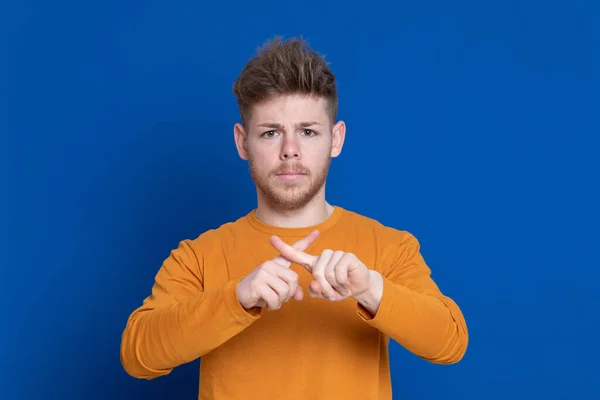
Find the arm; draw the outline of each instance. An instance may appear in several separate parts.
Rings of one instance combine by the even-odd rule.
[[[358,299],[358,313],[361,318],[393,339],[408,350],[422,358],[434,363],[443,364],[451,364],[460,361],[465,354],[468,343],[468,332],[465,320],[457,304],[450,298],[443,295],[431,277],[431,271],[422,257],[417,239],[405,232],[388,268],[383,266],[382,273],[371,270],[370,289]]]
[[[236,288],[239,279],[233,280],[214,290],[204,292],[203,283],[203,259],[197,257],[190,245],[190,241],[182,241],[165,261],[156,276],[151,295],[144,300],[143,304],[130,315],[123,333],[120,352],[122,364],[127,373],[135,377],[149,379],[168,374],[176,367],[203,356],[242,331],[260,317],[260,309],[245,310],[237,301]]]

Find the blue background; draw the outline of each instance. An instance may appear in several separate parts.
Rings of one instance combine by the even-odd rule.
[[[148,295],[157,269],[179,241],[239,217],[255,206],[255,192],[245,164],[236,154],[232,130],[239,117],[230,85],[261,42],[278,34],[286,37],[303,35],[316,50],[325,54],[339,80],[340,116],[349,126],[343,155],[333,163],[328,185],[329,201],[416,235],[439,287],[461,305],[470,329],[470,346],[462,363],[442,367],[421,361],[396,344],[391,345],[395,399],[598,399],[599,288],[598,222],[600,26],[597,1],[476,1],[366,2],[352,6],[346,1],[290,2],[268,1],[203,3],[195,1],[4,1],[0,7],[0,74],[2,305],[0,399],[196,399],[199,361],[178,368],[169,376],[152,381],[135,380],[124,373],[119,360],[120,337],[129,313]]]

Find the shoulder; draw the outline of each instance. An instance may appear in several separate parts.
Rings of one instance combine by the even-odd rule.
[[[414,235],[408,231],[400,228],[384,224],[378,220],[363,214],[349,210],[345,210],[347,223],[349,224],[360,233],[365,234],[372,234],[380,244],[385,245],[399,246],[408,245],[418,245],[418,241]]]
[[[413,268],[416,264],[420,267],[419,271],[429,272],[429,268],[423,259],[420,251],[421,247],[417,238],[410,231],[387,225],[373,218],[353,212],[348,212],[348,222],[355,226],[356,231],[360,237],[360,245],[370,247],[375,249],[378,259],[377,265],[379,265],[380,271],[385,276],[393,276],[394,274],[405,273],[408,269]]]
[[[351,211],[346,211],[346,223],[348,223],[347,230],[354,231],[358,239],[357,244],[360,247],[372,248],[376,253],[380,264],[387,267],[404,263],[409,260],[419,259],[421,247],[419,241],[412,233],[405,229],[384,224],[380,221],[371,217]]]
[[[242,216],[235,220],[225,222],[218,226],[207,229],[200,233],[194,238],[185,239],[181,243],[189,248],[198,257],[202,257],[209,256],[213,253],[221,251],[224,243],[232,240],[232,238],[240,237],[247,228],[246,216]]]

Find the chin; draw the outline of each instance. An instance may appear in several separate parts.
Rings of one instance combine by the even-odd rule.
[[[273,202],[278,205],[284,208],[293,209],[299,208],[307,204],[312,198],[309,193],[305,192],[300,193],[274,193],[268,198]]]
[[[326,174],[324,173],[316,180],[311,177],[299,182],[282,182],[277,179],[272,177],[260,179],[256,174],[252,174],[252,177],[262,198],[274,209],[282,211],[292,211],[300,209],[304,207],[314,199],[319,194],[325,183]]]
[[[317,194],[307,188],[296,187],[280,188],[270,188],[267,190],[263,191],[265,198],[273,208],[286,211],[296,210],[301,208],[308,204],[315,196]]]

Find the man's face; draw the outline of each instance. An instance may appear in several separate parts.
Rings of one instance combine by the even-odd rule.
[[[296,95],[277,96],[267,102],[255,105],[252,111],[252,115],[245,128],[238,124],[235,128],[236,143],[241,157],[249,162],[251,177],[263,198],[275,209],[283,211],[295,210],[304,206],[323,191],[332,157],[339,155],[344,139],[344,123],[340,122],[334,126],[330,121],[325,99]]]

